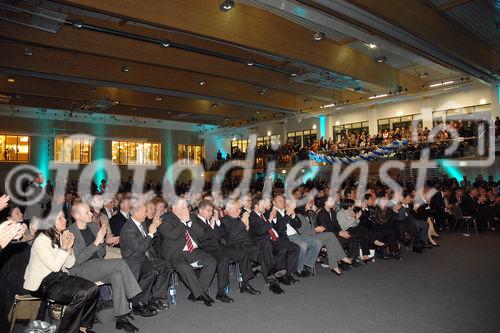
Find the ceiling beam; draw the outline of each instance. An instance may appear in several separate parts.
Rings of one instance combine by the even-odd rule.
[[[220,12],[218,0],[199,1],[195,0],[171,0],[167,1],[151,0],[136,1],[132,0],[66,0],[61,2],[135,21],[143,22],[160,27],[175,29],[201,36],[237,45],[250,49],[276,55],[287,59],[304,63],[388,88],[395,88],[399,86],[420,86],[418,79],[402,73],[388,65],[375,63],[371,58],[345,45],[340,46],[327,39],[317,42],[313,41],[312,34],[310,30],[271,13],[251,6],[247,6],[240,3],[228,12]]]
[[[466,4],[477,0],[453,0],[455,1],[451,1],[438,7],[437,8],[438,11],[447,11],[457,7],[459,7]]]
[[[0,21],[0,37],[30,44],[81,52],[94,55],[110,57],[127,61],[133,61],[185,70],[205,76],[215,76],[244,82],[267,88],[295,94],[300,94],[330,102],[334,99],[343,100],[355,97],[343,92],[292,82],[289,75],[216,57],[183,50],[172,47],[168,48],[163,48],[159,45],[128,38],[115,36],[104,33],[82,29],[75,29],[67,25],[63,26],[56,35],[30,28],[20,28],[20,26],[10,22]],[[122,32],[136,34],[151,38],[158,38],[158,31],[130,25],[120,26],[112,22],[88,18],[81,18],[86,23],[109,29],[118,29]],[[176,36],[171,42],[179,43],[180,36]],[[244,59],[244,54],[239,56]]]
[[[445,18],[441,14],[420,1],[410,1],[388,0],[381,1],[363,0],[334,0],[330,1],[322,0],[314,0],[319,3],[324,3],[331,8],[356,20],[361,24],[369,24],[376,33],[394,38],[407,45],[414,48],[424,55],[438,60],[443,63],[475,76],[481,79],[492,82],[497,81],[500,74],[500,53],[489,46],[487,43],[462,32],[459,27]]]
[[[33,57],[20,56],[24,53],[24,45],[9,41],[0,41],[3,50],[0,54],[0,66],[7,68],[16,69],[29,76],[46,75],[50,78],[71,82],[87,83],[99,86],[108,86],[133,90],[198,99],[207,99],[213,101],[282,113],[294,113],[298,111],[321,106],[315,99],[309,102],[303,100],[301,96],[295,95],[273,90],[269,90],[262,95],[254,85],[221,78],[212,78],[203,85],[199,84],[200,77],[189,72],[139,63],[124,63],[115,59],[82,54],[75,52],[38,47],[32,47]],[[128,73],[122,70],[124,65],[128,65]]]

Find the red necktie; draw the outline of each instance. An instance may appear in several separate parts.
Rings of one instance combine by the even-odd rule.
[[[192,253],[194,251],[194,247],[193,242],[190,236],[188,231],[186,229],[185,234],[186,244],[189,252]]]
[[[273,228],[269,228],[271,229],[268,229],[268,233],[270,236],[272,241],[276,241],[278,237],[277,237],[276,233]],[[264,214],[259,214],[260,218],[264,221],[266,221],[263,215]]]

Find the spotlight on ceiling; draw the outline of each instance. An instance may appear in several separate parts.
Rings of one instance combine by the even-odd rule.
[[[125,66],[122,66],[121,71],[124,72],[129,72],[129,67],[127,65],[123,65]]]
[[[253,59],[249,59],[248,61],[247,59],[246,65],[251,66],[252,66],[256,63],[255,62]]]
[[[24,55],[27,56],[32,56],[33,54],[33,52],[31,48],[26,47],[24,50]]]
[[[167,40],[161,40],[160,43],[161,46],[165,48],[169,47],[170,46],[170,42]]]
[[[371,49],[373,49],[377,48],[377,45],[372,43],[370,43],[366,45]]]
[[[15,83],[15,78],[8,78],[7,81],[9,83]]]
[[[113,101],[114,106],[115,105],[117,105],[121,102],[117,99]]]
[[[322,32],[316,31],[313,34],[313,40],[316,41],[321,41],[325,36],[326,35]]]
[[[231,0],[223,0],[219,6],[219,8],[220,10],[225,12],[230,10],[235,6],[235,2]]]
[[[429,78],[428,77],[430,76],[428,72],[424,72],[424,73],[418,75],[419,79]]]
[[[202,78],[199,82],[199,85],[202,86],[206,84],[206,81],[203,79]]]
[[[158,96],[154,99],[157,101],[162,101],[162,97],[160,96]]]
[[[266,89],[262,88],[258,90],[259,95],[265,95],[267,91]]]
[[[375,58],[375,61],[378,63],[385,63],[387,61],[387,57],[383,56],[379,56]]]
[[[83,27],[84,23],[80,20],[76,20],[72,22],[72,26],[77,29],[81,29]]]
[[[218,103],[214,102],[212,104],[211,102],[211,107],[214,108],[216,108],[218,105]]]
[[[90,87],[90,92],[93,93],[97,92],[96,91],[96,88],[92,87],[91,89]]]

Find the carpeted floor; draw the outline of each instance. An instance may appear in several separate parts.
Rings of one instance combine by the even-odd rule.
[[[181,284],[178,289],[177,305],[150,319],[136,317],[134,323],[144,332],[363,332],[499,332],[500,313],[500,234],[488,233],[466,237],[456,234],[444,234],[441,247],[427,251],[423,254],[405,253],[405,261],[378,261],[345,273],[342,277],[333,276],[329,271],[318,266],[316,276],[301,280],[301,284],[285,287],[285,295],[273,295],[265,288],[261,276],[254,279],[251,284],[264,292],[260,296],[240,295],[233,290],[230,296],[236,300],[231,304],[216,303],[210,308],[187,301],[187,289]],[[97,332],[115,332],[113,322],[94,326]]]

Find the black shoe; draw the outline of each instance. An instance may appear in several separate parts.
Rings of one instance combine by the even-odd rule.
[[[351,269],[351,265],[343,261],[340,261],[338,265],[339,268],[344,271],[347,271]]]
[[[290,284],[293,284],[300,283],[300,280],[296,279],[291,275],[285,275],[284,278],[287,278],[290,282]]]
[[[291,285],[292,283],[292,282],[288,277],[286,274],[285,276],[278,278],[278,281],[283,284],[286,285]]]
[[[359,259],[360,258],[356,258],[352,260],[352,267],[362,267],[364,263],[363,260]]]
[[[249,284],[243,284],[241,288],[240,289],[240,293],[247,293],[253,295],[257,295],[261,294],[261,292],[255,289]]]
[[[213,302],[211,301],[211,297],[209,300],[208,295],[204,294],[203,294],[200,296],[195,298],[193,294],[192,293],[188,296],[188,300],[195,302],[199,301],[203,302],[206,306],[211,306]]]
[[[306,278],[310,276],[311,274],[308,273],[306,269],[305,269],[301,272],[300,273],[299,277]]]
[[[159,298],[155,299],[152,299],[149,303],[148,305],[155,307],[159,310],[161,310],[169,308],[168,302],[164,299]]]
[[[216,295],[216,299],[217,299],[222,302],[225,303],[230,303],[234,302],[234,300],[228,296],[224,294],[220,295]]]
[[[396,253],[390,253],[390,257],[395,260],[403,261],[403,257]]]
[[[308,266],[304,266],[304,271],[306,271],[310,276],[314,276],[315,275],[314,273],[314,269]]]
[[[123,330],[128,333],[134,333],[139,331],[139,329],[128,321],[128,319],[124,317],[119,317],[118,319],[117,317],[115,328],[118,330]]]
[[[204,295],[211,303],[215,303],[215,302],[206,292]]]
[[[287,271],[283,269],[283,270],[274,271],[270,274],[272,275],[276,278],[280,278],[287,274]]]
[[[280,287],[278,283],[275,282],[271,282],[269,286],[270,291],[274,293],[275,294],[284,294],[284,290]]]
[[[156,315],[157,313],[158,315],[158,310],[152,308],[142,302],[138,302],[138,303],[132,306],[133,313],[136,315],[138,315],[144,317],[151,317]]]

